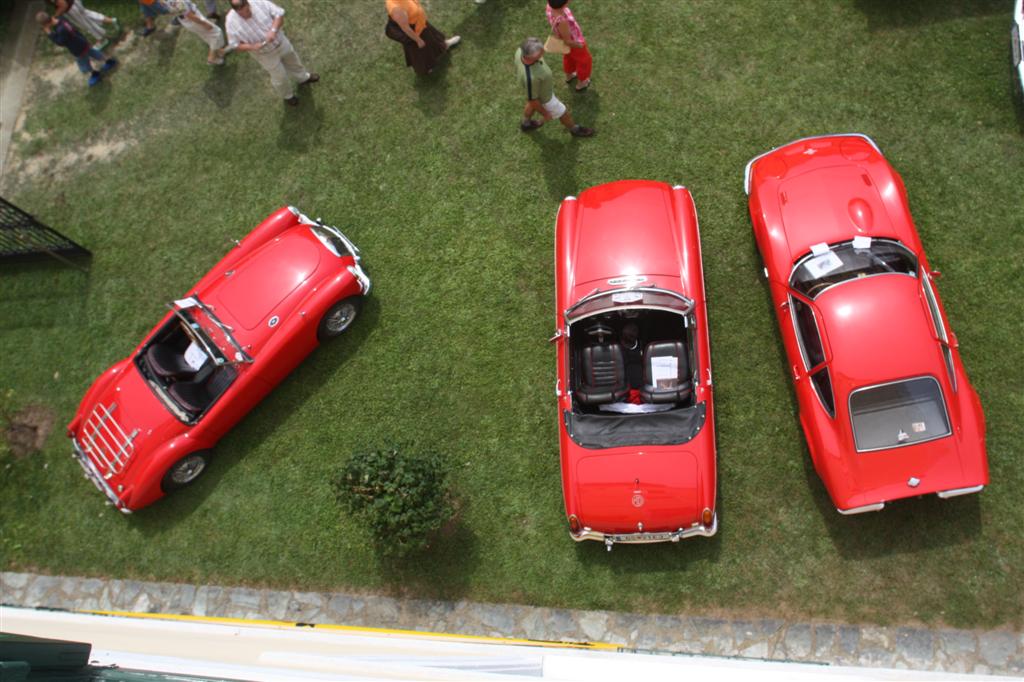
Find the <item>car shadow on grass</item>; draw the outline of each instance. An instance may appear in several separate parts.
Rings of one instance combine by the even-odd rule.
[[[229,58],[223,66],[211,66],[210,73],[202,88],[206,97],[220,109],[224,109],[230,106],[238,86],[238,63],[237,58]]]
[[[841,556],[848,559],[863,559],[914,553],[967,543],[980,537],[982,529],[979,496],[973,495],[943,500],[932,494],[917,498],[908,498],[887,503],[882,511],[845,516],[837,512],[823,483],[818,476],[805,447],[804,452],[805,473],[812,496],[834,545]]]
[[[1006,14],[1008,19],[1007,26],[1012,12],[1012,3],[999,0],[959,0],[955,2],[937,2],[933,0],[901,0],[897,3],[890,0],[855,0],[855,7],[868,18],[868,26],[870,31],[882,30],[892,28],[910,27],[930,23],[996,14]]]
[[[5,329],[86,326],[88,322],[82,314],[89,296],[91,277],[88,258],[76,258],[71,262],[84,269],[79,269],[55,260],[34,259],[11,263],[5,263],[0,271],[0,319]]]
[[[343,336],[325,344],[315,350],[231,431],[214,448],[209,468],[197,482],[188,488],[167,496],[148,507],[134,513],[130,518],[136,528],[148,536],[159,536],[169,531],[203,506],[206,498],[216,491],[225,475],[245,456],[246,451],[260,444],[277,431],[295,410],[299,409],[328,382],[336,379],[339,370],[352,358],[356,356],[378,323],[380,312],[379,302],[372,296],[365,300],[360,316]]]
[[[315,85],[297,87],[298,106],[292,107],[282,104],[283,110],[277,141],[278,148],[285,152],[304,153],[320,145],[324,116],[322,109],[316,103],[314,91]]]

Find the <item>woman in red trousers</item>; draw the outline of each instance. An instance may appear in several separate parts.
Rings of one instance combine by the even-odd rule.
[[[563,55],[563,66],[567,83],[577,80],[576,90],[579,92],[587,89],[590,84],[592,68],[592,57],[589,51],[581,29],[568,6],[570,0],[549,0],[546,12],[553,34],[560,38],[570,49],[570,53]]]

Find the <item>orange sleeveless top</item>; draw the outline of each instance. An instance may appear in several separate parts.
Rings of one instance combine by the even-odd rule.
[[[409,19],[409,23],[417,35],[420,35],[426,27],[427,21],[426,13],[420,4],[418,0],[385,0],[386,7],[389,17],[395,9],[401,9],[405,11]]]

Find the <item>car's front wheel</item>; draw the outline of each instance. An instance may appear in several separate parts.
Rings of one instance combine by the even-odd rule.
[[[320,342],[339,336],[349,328],[358,316],[362,306],[362,298],[358,296],[353,296],[340,301],[331,306],[320,320],[317,331],[317,337]]]
[[[195,482],[207,469],[210,459],[210,451],[198,451],[189,454],[175,462],[166,472],[161,483],[162,490],[166,493],[181,489]]]

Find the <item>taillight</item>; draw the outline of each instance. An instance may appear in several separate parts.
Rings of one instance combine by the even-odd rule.
[[[571,514],[568,518],[570,529],[572,533],[577,533],[581,530],[581,526],[580,522],[578,518],[575,514]]]
[[[710,527],[713,521],[713,511],[709,508],[705,508],[702,513],[702,522],[705,527]]]

